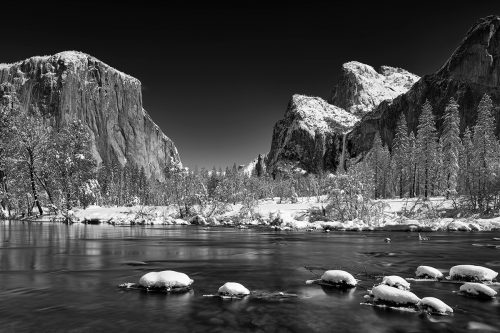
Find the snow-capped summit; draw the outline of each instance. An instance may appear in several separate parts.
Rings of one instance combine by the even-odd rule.
[[[355,61],[351,61],[342,65],[342,75],[340,80],[333,90],[332,95],[329,101],[331,103],[345,109],[355,115],[362,116],[371,111],[384,100],[391,100],[400,95],[407,92],[420,77],[403,69],[387,66],[382,66],[378,72],[371,66]]]

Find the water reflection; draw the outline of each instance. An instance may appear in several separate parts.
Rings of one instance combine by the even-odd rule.
[[[412,291],[421,297],[435,296],[457,309],[454,316],[444,319],[388,311],[360,305],[367,290],[377,283],[376,276],[386,274],[413,276],[416,267],[423,264],[446,270],[456,264],[465,263],[498,267],[498,250],[473,244],[489,242],[500,233],[482,234],[433,234],[429,242],[421,242],[411,233],[391,234],[392,244],[383,243],[384,235],[376,233],[282,233],[227,229],[205,229],[193,227],[121,227],[88,225],[34,224],[14,222],[0,222],[0,325],[12,331],[96,330],[125,331],[159,330],[200,332],[215,331],[287,331],[328,332],[333,330],[346,332],[429,331],[465,331],[470,321],[494,327],[500,327],[498,316],[499,300],[484,302],[456,295],[457,285],[432,282],[412,282]],[[185,294],[163,295],[121,290],[115,287],[121,282],[136,282],[144,272],[165,269],[182,270],[195,280],[193,292]],[[277,302],[248,298],[241,300],[224,300],[201,296],[214,293],[226,281],[240,282],[251,290],[293,292],[299,296]],[[314,273],[321,274],[323,269],[346,269],[362,280],[355,289],[344,290],[315,285],[306,287],[305,281],[315,277],[305,266],[318,268]]]

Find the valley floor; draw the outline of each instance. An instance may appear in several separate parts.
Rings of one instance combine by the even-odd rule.
[[[279,203],[279,198],[260,200],[256,206],[252,208],[252,213],[242,214],[242,204],[229,205],[224,214],[215,214],[211,216],[199,208],[199,214],[188,218],[178,218],[177,206],[153,206],[107,207],[91,206],[85,209],[75,209],[69,216],[72,222],[94,224],[106,223],[116,225],[185,225],[230,226],[242,228],[259,227],[280,230],[320,230],[324,231],[339,230],[357,231],[368,230],[399,231],[417,231],[421,232],[438,231],[481,231],[500,230],[500,216],[485,219],[475,217],[459,218],[452,218],[446,217],[446,213],[453,209],[453,202],[442,197],[436,197],[424,202],[414,199],[390,199],[378,200],[384,207],[377,217],[368,222],[358,219],[342,222],[329,220],[321,214],[326,204],[314,197],[302,197],[293,203],[289,202]],[[49,216],[42,217],[37,221],[59,221],[63,220],[62,216]]]

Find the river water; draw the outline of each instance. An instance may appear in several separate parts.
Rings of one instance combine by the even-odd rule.
[[[382,309],[360,304],[367,290],[378,282],[375,276],[386,274],[412,277],[417,265],[427,265],[446,270],[457,264],[474,264],[500,271],[500,241],[493,239],[500,237],[500,233],[431,233],[429,241],[420,241],[415,233],[335,233],[279,232],[183,226],[122,227],[87,225],[33,224],[14,222],[0,222],[0,332],[7,332],[217,332],[479,332],[479,328],[500,331],[500,303],[498,299],[483,301],[464,297],[452,292],[460,288],[457,284],[430,282],[412,282],[412,291],[420,297],[435,296],[454,308],[454,316],[442,317]],[[182,271],[195,280],[192,293],[177,295],[152,294],[135,290],[123,291],[116,286],[124,282],[136,282],[146,272],[167,269]],[[298,295],[287,299],[262,299],[224,300],[202,295],[213,294],[226,281],[239,282],[256,292],[282,291]],[[315,278],[325,269],[344,269],[356,274],[362,280],[356,288],[346,292],[325,289],[317,285],[305,285],[306,280]],[[392,243],[385,243],[384,238],[390,236]]]

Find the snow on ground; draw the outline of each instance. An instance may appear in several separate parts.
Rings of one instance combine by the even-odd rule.
[[[434,231],[477,231],[500,230],[500,217],[485,219],[461,218],[449,218],[439,217],[438,210],[453,208],[453,203],[443,198],[433,198],[427,202],[415,199],[390,199],[378,200],[385,205],[383,213],[376,222],[367,223],[359,219],[348,221],[332,221],[321,215],[322,209],[327,206],[325,197],[305,197],[297,198],[297,202],[284,201],[280,203],[280,198],[271,198],[262,200],[246,214],[242,214],[242,204],[232,204],[228,205],[226,212],[216,215],[209,215],[210,207],[204,210],[199,208],[189,217],[179,218],[178,210],[174,205],[166,206],[99,207],[93,206],[68,212],[68,216],[72,222],[91,223],[107,223],[115,225],[123,224],[128,225],[137,224],[141,225],[168,224],[183,224],[239,226],[243,225],[268,227],[280,230],[340,230],[357,231],[368,230],[429,232]],[[64,220],[65,216],[44,215],[36,221],[59,221]],[[413,217],[409,218],[402,216],[402,212]],[[423,236],[422,241],[428,240]],[[310,214],[313,209],[316,213]]]

